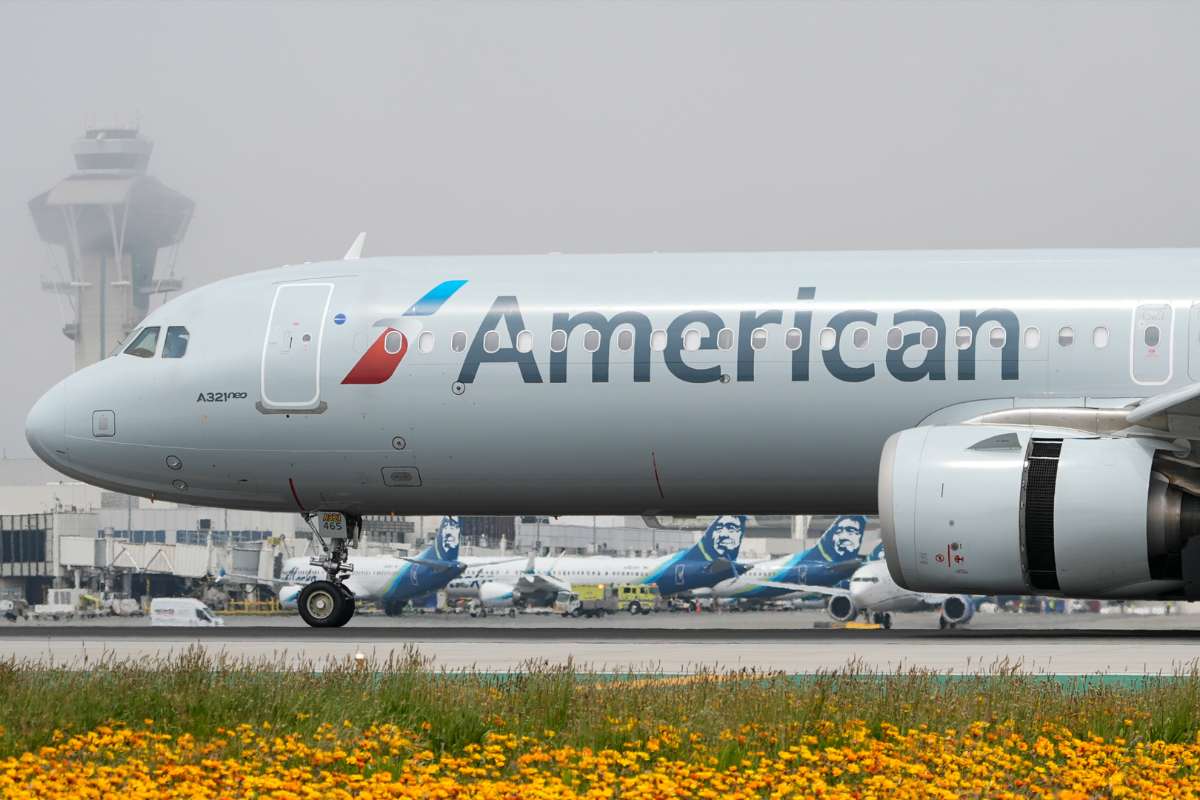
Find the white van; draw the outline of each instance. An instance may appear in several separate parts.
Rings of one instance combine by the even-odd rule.
[[[209,608],[201,601],[193,598],[153,598],[150,607],[151,625],[160,626],[209,627],[224,625],[224,619],[215,616]]]

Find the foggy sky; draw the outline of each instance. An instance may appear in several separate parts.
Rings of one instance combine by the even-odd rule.
[[[0,386],[0,445],[10,457],[28,455],[22,421],[37,396],[72,368],[72,346],[59,332],[67,319],[60,301],[39,288],[48,261],[25,204],[72,171],[69,147],[88,121],[137,119],[156,146],[149,172],[196,201],[196,214],[180,254],[179,269],[189,287],[254,268],[340,256],[360,229],[368,231],[367,255],[416,254],[1029,246],[1194,246],[1200,243],[1200,4],[1181,2],[688,2],[515,2],[368,4],[0,3],[0,320]]]

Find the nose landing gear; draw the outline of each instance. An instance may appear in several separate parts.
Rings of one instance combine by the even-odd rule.
[[[314,581],[303,588],[297,599],[299,613],[306,623],[313,627],[342,627],[354,616],[356,605],[354,595],[344,582],[354,569],[348,562],[348,547],[357,547],[361,530],[361,516],[321,511],[317,514],[303,514],[304,519],[324,551],[324,558],[312,558],[310,563],[325,570],[328,579]],[[313,525],[313,517],[320,517],[319,525]]]

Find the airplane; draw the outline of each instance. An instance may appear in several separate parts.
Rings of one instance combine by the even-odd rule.
[[[395,614],[409,601],[439,590],[463,572],[467,566],[458,556],[461,524],[457,517],[445,516],[441,521],[433,542],[417,556],[353,556],[349,559],[350,573],[343,583],[356,599],[378,601],[389,615]],[[308,557],[295,557],[284,561],[280,579],[269,579],[278,588],[278,597],[281,607],[298,609],[300,616],[311,625],[313,618],[320,616],[325,604],[335,602],[326,595],[319,593],[311,594],[302,602],[305,587],[324,578],[325,572],[319,563]],[[264,580],[255,576],[223,575],[222,578],[255,582]],[[345,608],[353,609],[355,604],[344,604]]]
[[[26,437],[39,458],[70,477],[119,492],[186,504],[300,512],[321,542],[326,577],[304,588],[334,598],[317,625],[344,625],[348,554],[359,542],[362,515],[379,513],[602,514],[836,513],[846,507],[880,515],[887,569],[897,585],[918,592],[1135,599],[1200,599],[1200,401],[1200,249],[818,252],[361,258],[358,241],[344,259],[279,267],[226,279],[177,296],[152,311],[111,356],[64,379],[36,402],[26,419]]]
[[[834,586],[848,579],[862,564],[859,552],[866,527],[866,517],[859,515],[841,515],[826,529],[813,547],[793,555],[752,564],[750,569],[736,577],[725,580],[712,587],[708,594],[716,598],[755,601],[773,600],[797,594],[806,586]]]
[[[850,577],[848,594],[831,597],[827,608],[830,615],[840,621],[851,621],[862,613],[871,621],[888,629],[892,628],[892,612],[939,611],[939,628],[953,628],[968,623],[974,615],[975,608],[972,598],[966,595],[914,592],[898,586],[889,572],[881,543],[866,562]]]
[[[601,556],[565,556],[536,558],[533,554],[522,565],[521,560],[498,561],[483,559],[471,560],[466,571],[450,583],[447,591],[453,596],[475,596],[484,608],[506,607],[526,600],[551,599],[560,591],[571,591],[573,584],[655,584],[664,597],[710,587],[750,568],[737,560],[745,530],[746,517],[742,515],[723,515],[715,518],[695,545],[668,556],[632,558]]]

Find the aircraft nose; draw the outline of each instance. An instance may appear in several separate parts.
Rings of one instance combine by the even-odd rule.
[[[849,588],[850,598],[856,607],[862,608],[866,605],[865,601],[866,585],[862,582],[857,582],[851,581]]]
[[[26,425],[26,438],[31,447],[38,456],[50,466],[54,466],[66,460],[65,431],[66,392],[65,381],[58,384],[44,394],[34,405],[27,416]]]

